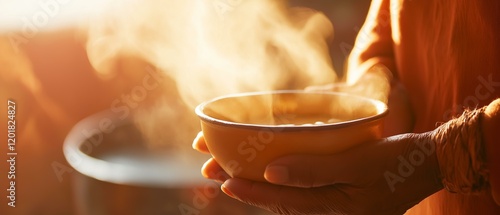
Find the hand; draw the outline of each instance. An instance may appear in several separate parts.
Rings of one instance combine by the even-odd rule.
[[[267,166],[265,177],[269,183],[264,183],[235,178],[231,179],[213,159],[206,162],[202,169],[202,173],[206,177],[224,182],[221,189],[230,196],[248,204],[257,206],[281,214],[401,214],[424,198],[442,188],[438,175],[439,169],[430,133],[423,134],[409,134],[392,137],[376,142],[363,144],[345,152],[329,156],[296,155],[284,157],[276,160]],[[201,132],[193,143],[193,147],[202,152],[209,153]]]
[[[377,64],[371,68],[363,75],[353,83],[335,83],[319,86],[311,86],[305,89],[311,91],[330,91],[347,93],[379,100],[385,102],[388,106],[390,111],[384,122],[384,135],[385,137],[399,134],[412,132],[414,123],[413,114],[410,102],[405,89],[397,80],[393,80],[391,73],[387,68],[381,64]]]
[[[386,103],[391,89],[391,83],[393,79],[391,71],[390,72],[388,68],[381,64],[376,64],[366,71],[360,78],[356,79],[356,81],[351,83],[347,82],[340,82],[319,86],[311,86],[306,88],[306,90],[313,91],[331,91],[342,92],[357,95],[374,99],[379,100]]]

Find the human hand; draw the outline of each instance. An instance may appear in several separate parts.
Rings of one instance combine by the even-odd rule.
[[[342,92],[361,96],[365,97],[379,100],[383,102],[387,102],[388,98],[391,88],[391,83],[393,79],[391,71],[390,72],[388,68],[381,64],[377,64],[372,67],[366,71],[363,75],[354,82],[341,82],[331,83],[326,85],[316,86],[311,86],[306,88],[307,91],[329,91]]]
[[[372,143],[367,143],[341,153],[329,156],[299,155],[288,156],[276,160],[266,167],[265,178],[270,183],[265,183],[236,178],[230,178],[217,163],[214,159],[208,160],[202,168],[202,173],[205,177],[224,182],[221,189],[230,196],[248,204],[256,206],[281,214],[401,214],[424,198],[442,188],[439,178],[439,169],[430,132],[422,134],[409,134],[392,137]],[[193,144],[193,148],[209,154],[201,131]]]
[[[370,98],[382,101],[386,103],[390,111],[384,122],[384,130],[383,137],[391,136],[404,133],[408,133],[412,131],[414,122],[413,113],[406,91],[402,84],[393,79],[392,75],[388,68],[381,64],[377,64],[369,69],[364,74],[353,83],[342,82],[329,84],[320,86],[310,86],[305,89],[309,91],[329,91],[346,93]]]

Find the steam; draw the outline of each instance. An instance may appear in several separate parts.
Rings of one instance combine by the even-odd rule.
[[[136,0],[125,3],[117,1],[107,15],[91,22],[87,47],[89,58],[93,66],[103,75],[112,75],[111,65],[119,56],[131,55],[143,58],[161,70],[169,77],[176,81],[180,97],[189,107],[193,107],[206,100],[218,96],[232,93],[281,89],[302,89],[308,86],[331,83],[337,80],[328,52],[328,42],[332,39],[333,28],[327,17],[318,12],[301,8],[289,8],[284,0],[213,0],[209,1],[195,0]]]

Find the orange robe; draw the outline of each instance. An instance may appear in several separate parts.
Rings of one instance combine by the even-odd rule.
[[[407,90],[414,116],[413,132],[426,132],[434,129],[440,124],[461,113],[464,107],[472,108],[487,105],[496,98],[500,98],[500,1],[486,0],[467,1],[463,0],[374,0],[365,23],[358,36],[350,57],[348,78],[355,79],[374,64],[381,63],[386,65]],[[491,198],[491,190],[479,195],[469,195],[453,194],[443,190],[429,197],[407,212],[407,214],[500,214],[500,207]],[[489,158],[491,162],[500,162],[500,156]]]

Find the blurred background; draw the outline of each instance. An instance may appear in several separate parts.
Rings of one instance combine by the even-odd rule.
[[[216,183],[202,179],[199,170],[206,157],[191,150],[191,141],[199,130],[198,120],[194,114],[192,107],[178,91],[184,84],[174,81],[161,65],[138,54],[126,52],[119,55],[106,49],[88,50],[90,39],[95,40],[93,24],[104,22],[107,14],[134,1],[60,0],[22,0],[16,1],[0,0],[0,104],[1,121],[0,134],[3,144],[0,149],[2,159],[7,160],[7,101],[11,98],[16,104],[16,131],[15,208],[8,207],[9,198],[3,198],[0,208],[0,214],[222,214],[268,214],[263,211],[247,206],[228,198],[218,190]],[[345,60],[353,46],[355,37],[364,20],[370,2],[366,0],[289,0],[289,6],[309,7],[321,12],[333,23],[335,36],[328,46],[329,57],[333,64],[332,71],[342,75]],[[10,181],[7,177],[10,168],[7,162],[0,165],[0,186],[3,196],[9,195],[7,191]],[[131,9],[131,13],[122,15],[131,23],[142,18]],[[235,1],[215,0],[215,4],[224,7]],[[140,4],[146,4],[158,1],[144,1]],[[154,17],[149,21],[154,25],[156,21]],[[101,63],[104,58],[114,60]],[[156,40],[147,36],[144,40]]]

